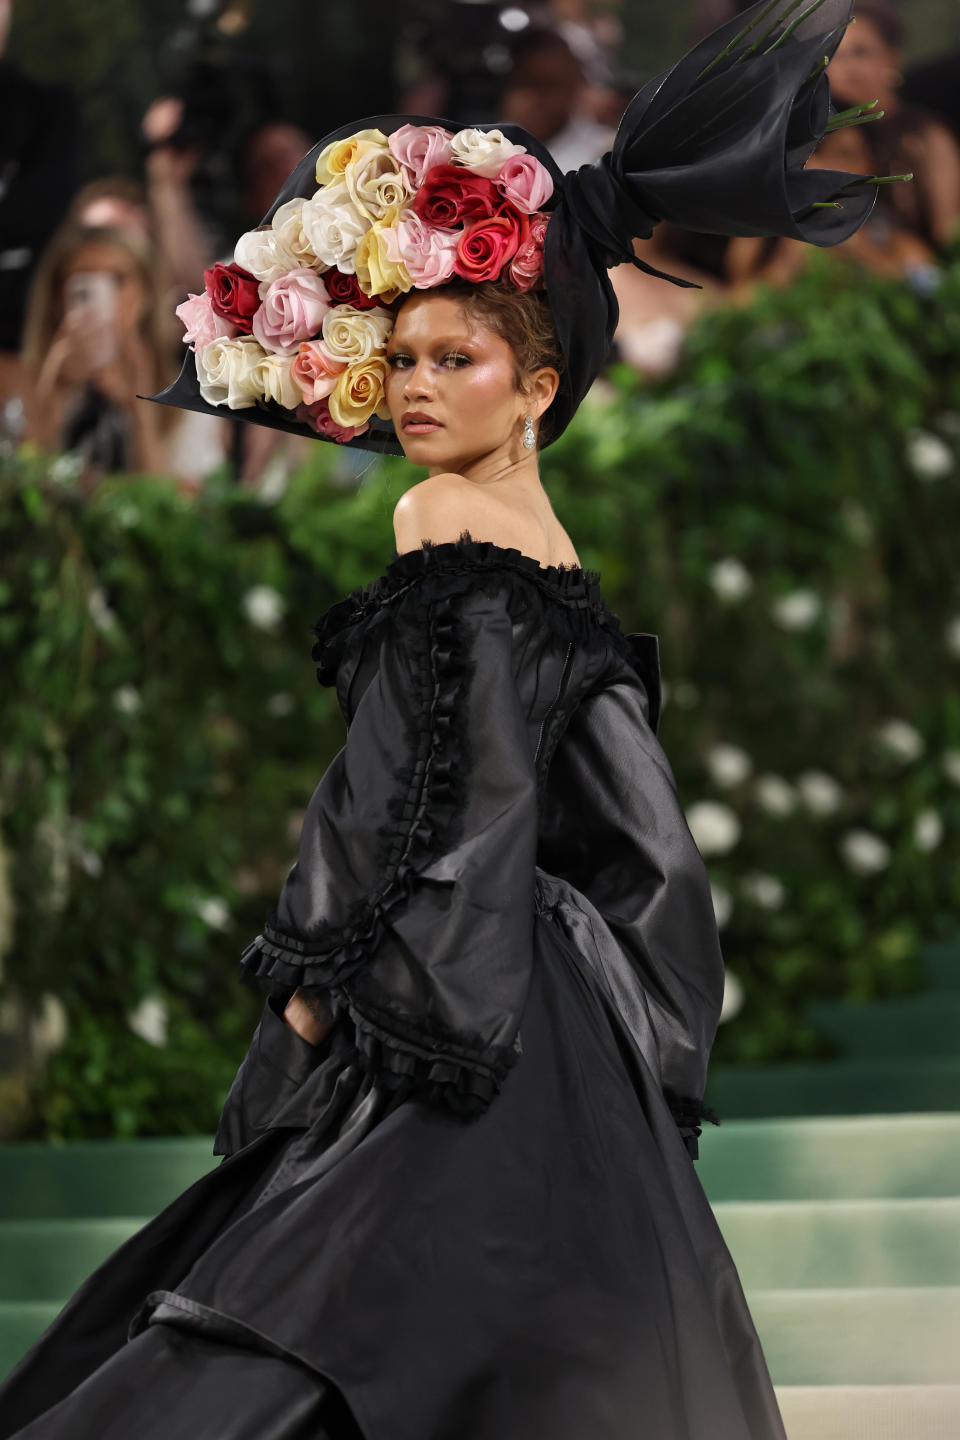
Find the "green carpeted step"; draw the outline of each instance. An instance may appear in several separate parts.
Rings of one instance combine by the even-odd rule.
[[[920,1288],[887,1288],[748,1291],[747,1298],[775,1384],[794,1386],[821,1385],[960,1384],[960,1287],[924,1287]]]
[[[806,1063],[790,1062],[760,1066],[711,1066],[706,1099],[723,1116],[745,1118],[829,1115],[888,1114],[907,1112],[960,1111],[960,1054],[954,1057],[938,1056],[905,1060],[870,1059],[832,1060]]]
[[[777,1395],[789,1440],[957,1440],[960,1435],[960,1385],[888,1385],[866,1386],[838,1385],[822,1387],[777,1387]]]
[[[952,942],[926,945],[923,953],[925,966],[931,987],[943,991],[960,991],[960,943]]]
[[[817,1030],[834,1042],[841,1057],[874,1059],[881,1056],[899,1060],[913,1056],[957,1056],[960,1052],[960,993],[928,991],[915,996],[857,1005],[814,1004],[807,1008],[807,1017]]]
[[[699,1175],[711,1202],[738,1200],[892,1198],[960,1196],[960,1114],[875,1116],[726,1122],[718,1128],[706,1125],[700,1143]]]
[[[717,1205],[714,1210],[746,1288],[771,1289],[919,1286],[960,1286],[960,1199],[727,1202]]]
[[[212,1153],[212,1138],[201,1136],[182,1139],[148,1139],[136,1141],[88,1141],[56,1146],[40,1142],[27,1142],[0,1146],[0,1219],[153,1215],[220,1162]]]
[[[0,1302],[0,1379],[4,1378],[31,1346],[55,1319],[62,1307],[62,1303],[21,1301],[14,1303]]]
[[[14,1220],[0,1221],[0,1301],[60,1301],[71,1295],[96,1267],[143,1225],[143,1219]]]

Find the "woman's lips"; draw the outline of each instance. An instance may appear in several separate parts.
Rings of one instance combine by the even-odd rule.
[[[405,433],[414,434],[428,434],[443,428],[438,422],[415,420],[411,420],[403,423],[403,429]]]

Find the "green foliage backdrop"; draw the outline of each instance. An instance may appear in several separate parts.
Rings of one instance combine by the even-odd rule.
[[[745,995],[741,1013],[721,1030],[715,1056],[742,1061],[827,1053],[803,1012],[812,996],[875,997],[919,985],[918,942],[955,932],[960,889],[960,582],[955,552],[960,516],[960,265],[946,270],[939,293],[928,296],[817,264],[793,291],[706,317],[692,335],[678,373],[647,390],[621,370],[544,459],[545,481],[586,565],[602,570],[605,595],[627,628],[659,632],[666,692],[661,736],[714,885],[725,956]],[[321,444],[273,504],[214,480],[192,501],[161,479],[115,478],[83,501],[68,463],[23,455],[5,462],[0,499],[0,547],[8,558],[0,591],[4,700],[0,725],[0,936],[6,996],[65,1006],[66,1036],[33,1086],[22,1132],[67,1137],[210,1131],[262,1003],[238,983],[237,954],[257,930],[293,859],[302,809],[344,733],[330,695],[315,684],[310,656],[312,621],[347,590],[379,573],[392,550],[392,505],[417,474],[400,462],[373,462],[358,487],[347,468],[355,458]]]

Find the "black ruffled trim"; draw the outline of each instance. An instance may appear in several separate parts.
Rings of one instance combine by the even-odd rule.
[[[702,1132],[703,1120],[718,1127],[721,1122],[716,1110],[691,1097],[682,1097],[669,1090],[664,1090],[664,1096],[689,1152],[694,1159],[698,1158],[699,1149],[698,1142]]]
[[[312,651],[321,685],[334,686],[344,652],[415,586],[426,594],[459,593],[485,579],[506,590],[510,616],[526,615],[535,604],[539,623],[565,642],[573,640],[588,645],[606,641],[633,665],[636,657],[616,615],[608,609],[599,589],[600,573],[573,566],[544,566],[515,549],[473,539],[465,530],[458,541],[435,544],[426,541],[422,548],[396,555],[382,575],[332,607],[314,625],[316,641]]]

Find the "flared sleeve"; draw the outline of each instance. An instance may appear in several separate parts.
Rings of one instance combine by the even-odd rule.
[[[511,619],[503,592],[440,576],[437,583],[401,586],[385,602],[349,606],[320,623],[316,650],[321,680],[336,684],[349,721],[346,743],[324,775],[308,804],[296,860],[265,926],[241,957],[248,975],[277,995],[299,986],[322,988],[335,1014],[353,1035],[361,1065],[391,1089],[418,1093],[463,1114],[477,1114],[491,1101],[518,1052],[519,1022],[530,977],[537,820],[534,760],[514,674]]]
[[[707,871],[685,819],[671,766],[655,734],[659,710],[659,675],[654,636],[633,638],[652,643],[637,668],[596,690],[574,712],[553,758],[541,824],[540,864],[584,894],[616,943],[603,947],[604,980],[623,1020],[660,1082],[674,1116],[694,1155],[701,1118],[715,1118],[703,1105],[707,1066],[722,1004],[724,968]]]

